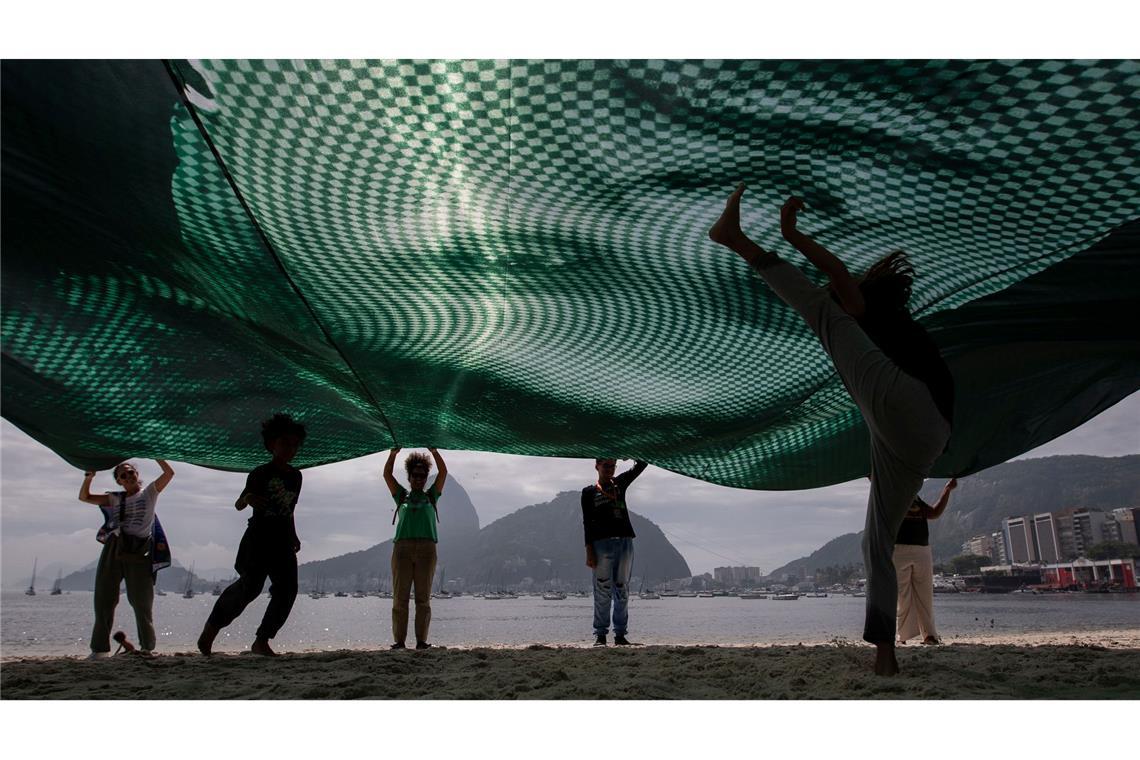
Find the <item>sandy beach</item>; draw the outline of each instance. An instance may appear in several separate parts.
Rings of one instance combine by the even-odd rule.
[[[273,661],[247,654],[221,654],[208,659],[191,653],[168,653],[149,658],[123,656],[97,661],[63,657],[5,659],[0,666],[0,699],[170,699],[193,700],[238,699],[595,699],[601,696],[617,699],[1140,699],[1140,629],[1123,631],[959,637],[937,647],[909,646],[899,648],[900,677],[879,679],[869,672],[874,649],[860,642],[839,640],[791,646],[658,646],[596,649],[580,647],[440,648],[423,651],[353,650],[286,654]]]

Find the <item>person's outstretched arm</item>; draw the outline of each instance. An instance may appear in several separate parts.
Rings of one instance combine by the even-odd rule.
[[[433,456],[437,469],[437,475],[434,482],[433,487],[437,494],[441,494],[447,475],[447,468],[443,459],[436,448],[429,446],[429,451]]]
[[[804,201],[800,198],[792,196],[783,205],[780,212],[781,230],[783,237],[828,277],[845,311],[852,316],[859,317],[865,312],[865,303],[857,282],[840,259],[810,237],[797,229],[797,213],[804,208]]]
[[[956,478],[951,478],[945,485],[937,502],[931,507],[926,515],[927,519],[938,519],[947,507],[950,499],[950,494],[957,486],[957,482]]]
[[[615,480],[626,486],[627,486],[641,474],[648,466],[647,462],[640,460],[635,460],[635,466],[615,478]]]
[[[162,473],[155,481],[155,487],[157,492],[162,492],[175,475],[174,471],[165,460],[159,459],[155,459],[156,463],[160,466]]]
[[[400,487],[393,474],[393,469],[396,457],[400,450],[398,447],[391,449],[383,471],[383,477],[392,495],[395,496]]]
[[[81,486],[78,497],[80,501],[100,506],[106,506],[110,504],[110,495],[106,493],[100,494],[90,494],[90,485],[96,473],[93,471],[86,471]]]

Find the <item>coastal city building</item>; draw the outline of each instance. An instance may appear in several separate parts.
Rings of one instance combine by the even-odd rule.
[[[1106,514],[1099,510],[1091,510],[1082,508],[1075,511],[1072,516],[1074,537],[1075,551],[1078,557],[1086,555],[1090,547],[1105,540],[1105,527],[1107,520]]]
[[[1136,559],[1123,559],[1089,560],[1082,557],[1068,562],[1047,564],[1042,571],[1043,585],[1061,589],[1071,588],[1096,590],[1125,589],[1137,589]]]
[[[1003,532],[1005,536],[1005,543],[1009,550],[1008,561],[1012,564],[1021,564],[1034,563],[1038,561],[1038,553],[1031,518],[1024,516],[1005,518],[1003,522]]]
[[[1112,511],[1112,516],[1119,537],[1117,540],[1130,544],[1140,545],[1140,534],[1137,530],[1138,520],[1140,520],[1140,508],[1119,508]]]
[[[1062,554],[1057,529],[1057,522],[1054,517],[1053,513],[1040,513],[1033,516],[1033,522],[1034,536],[1038,552],[1038,559],[1043,562],[1057,562],[1062,558]]]
[[[962,553],[985,557],[995,560],[993,537],[991,534],[982,534],[970,537],[962,546]]]
[[[1009,555],[1008,546],[1005,539],[1005,535],[1003,531],[996,531],[991,534],[992,543],[991,541],[992,551],[991,558],[998,564],[1007,564]]]
[[[751,582],[760,581],[762,574],[759,567],[739,566],[737,567],[720,567],[714,568],[714,578],[717,582],[728,585],[738,585],[747,582]]]

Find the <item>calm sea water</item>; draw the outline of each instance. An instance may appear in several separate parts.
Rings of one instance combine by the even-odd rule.
[[[861,633],[864,599],[845,596],[791,600],[742,600],[737,597],[630,599],[630,639],[647,644],[729,644],[815,642],[837,637],[858,641]],[[1140,595],[968,595],[939,595],[935,600],[937,625],[943,637],[991,633],[1072,632],[1140,628]],[[432,642],[444,646],[580,645],[591,642],[592,601],[586,598],[548,601],[535,597],[490,601],[473,597],[433,600]],[[93,616],[90,591],[28,597],[17,591],[0,594],[0,656],[85,655]],[[274,645],[279,651],[301,651],[378,648],[389,644],[391,599],[330,597],[315,600],[301,594]],[[188,600],[173,593],[154,599],[159,652],[191,651],[216,598],[203,594]],[[269,598],[263,594],[218,638],[216,650],[239,652],[249,646]],[[116,612],[116,625],[137,641],[133,616],[124,596]]]

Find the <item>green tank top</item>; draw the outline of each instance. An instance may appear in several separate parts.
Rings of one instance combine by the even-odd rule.
[[[429,539],[438,543],[436,512],[433,503],[438,501],[440,494],[433,485],[428,491],[410,492],[401,486],[393,496],[394,500],[398,506],[398,521],[394,541],[409,539]]]

